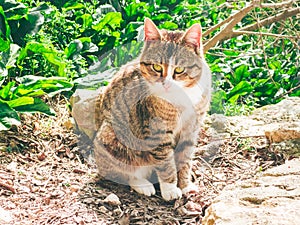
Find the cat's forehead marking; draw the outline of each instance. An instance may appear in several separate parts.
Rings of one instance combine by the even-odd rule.
[[[173,42],[178,44],[179,43],[182,41],[183,32],[177,31],[174,32],[172,31],[161,30],[161,36],[163,41],[169,42]]]
[[[167,68],[167,78],[170,79],[172,78],[173,74],[173,65],[175,65],[175,58],[173,55],[171,58],[170,56],[169,62],[167,66],[168,70]]]

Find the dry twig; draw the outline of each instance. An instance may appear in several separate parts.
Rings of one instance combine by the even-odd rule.
[[[265,35],[274,36],[280,38],[286,38],[295,39],[300,38],[299,36],[291,36],[276,34],[264,33],[254,32],[250,32],[257,30],[261,27],[267,26],[279,21],[284,20],[290,17],[297,15],[300,11],[300,7],[292,8],[288,8],[293,2],[292,0],[279,3],[262,3],[258,0],[253,0],[250,4],[231,16],[212,27],[202,34],[203,36],[207,36],[214,31],[224,25],[226,26],[211,39],[204,44],[204,52],[206,52],[218,43],[231,38],[236,37],[240,35],[246,34]],[[238,23],[252,10],[257,7],[262,8],[280,8],[285,7],[284,11],[273,16],[266,18],[255,23],[244,27],[238,30],[233,30],[234,26]]]
[[[14,195],[16,193],[15,189],[10,185],[7,184],[0,181],[0,187],[1,187],[12,192]]]

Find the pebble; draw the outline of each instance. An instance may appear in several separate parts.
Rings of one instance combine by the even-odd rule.
[[[78,192],[80,190],[80,186],[78,185],[71,185],[70,188],[71,192]]]
[[[118,196],[112,193],[113,194],[109,194],[103,201],[103,202],[108,204],[114,206],[120,205],[121,203]]]

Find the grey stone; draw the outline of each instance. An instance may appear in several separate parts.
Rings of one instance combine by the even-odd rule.
[[[207,209],[202,222],[203,225],[215,225],[256,224],[260,225],[264,224],[277,225],[298,225],[300,220],[300,159],[293,159],[295,160],[288,161],[283,165],[267,170],[255,179],[247,180],[233,185],[227,186],[217,198],[213,202],[211,206]]]

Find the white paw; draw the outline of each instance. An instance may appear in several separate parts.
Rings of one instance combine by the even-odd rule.
[[[133,190],[134,189],[137,192],[141,194],[143,194],[147,196],[150,196],[155,194],[155,189],[152,183],[145,179],[131,179],[129,182],[129,184]]]
[[[183,188],[182,191],[183,195],[188,195],[186,194],[194,192],[199,192],[199,187],[193,183],[190,183],[187,187]]]
[[[169,201],[175,199],[181,198],[182,194],[181,190],[175,185],[177,184],[164,183],[160,183],[161,194],[164,200]]]

